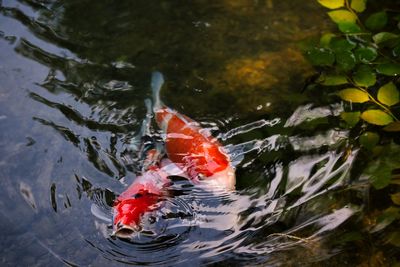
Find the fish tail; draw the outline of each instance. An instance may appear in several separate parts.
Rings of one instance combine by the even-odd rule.
[[[161,109],[163,105],[160,99],[160,91],[164,83],[164,79],[162,74],[159,72],[156,71],[152,73],[151,81],[151,85],[153,96],[154,105],[153,106],[153,111],[155,112],[160,109]]]

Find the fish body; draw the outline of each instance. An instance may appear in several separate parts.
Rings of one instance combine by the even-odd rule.
[[[216,186],[228,189],[234,189],[235,185],[235,173],[230,161],[229,157],[224,151],[222,145],[196,122],[188,117],[179,113],[178,112],[163,105],[160,100],[159,93],[163,84],[163,77],[161,73],[155,72],[152,77],[152,83],[153,97],[155,101],[153,110],[155,114],[155,118],[158,125],[165,134],[166,151],[168,158],[183,170],[192,181],[203,180]]]

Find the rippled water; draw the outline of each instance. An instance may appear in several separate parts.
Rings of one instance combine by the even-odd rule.
[[[324,103],[323,97],[302,92],[305,80],[313,71],[301,57],[300,45],[330,26],[315,1],[221,1],[217,3],[204,1],[179,2],[163,1],[38,1],[30,0],[4,1],[0,3],[0,149],[0,209],[2,266],[57,266],[62,263],[74,266],[144,265],[177,266],[216,264],[220,265],[269,266],[336,264],[349,257],[346,247],[331,241],[346,233],[361,216],[364,195],[363,188],[349,190],[350,172],[357,155],[357,150],[346,150],[344,144],[349,133],[338,128],[341,105]],[[237,187],[234,192],[222,192],[196,185],[176,176],[165,200],[159,203],[159,209],[145,216],[141,231],[130,241],[110,237],[111,206],[115,197],[135,179],[142,168],[138,150],[143,134],[159,138],[161,134],[145,110],[151,96],[150,77],[153,70],[161,71],[168,81],[161,95],[165,103],[198,121],[223,143],[236,165]]]

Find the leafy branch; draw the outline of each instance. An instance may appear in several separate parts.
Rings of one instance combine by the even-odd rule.
[[[341,33],[326,33],[321,37],[319,46],[307,51],[307,56],[311,63],[321,69],[322,73],[316,82],[323,86],[336,86],[342,89],[336,93],[342,100],[352,103],[360,103],[358,111],[351,110],[342,113],[340,117],[352,127],[361,120],[365,123],[382,126],[384,131],[400,131],[400,122],[395,111],[400,101],[395,79],[389,78],[400,75],[400,35],[397,29],[386,31],[389,21],[400,20],[400,16],[389,16],[385,10],[369,15],[363,23],[358,15],[367,9],[367,0],[316,0],[323,6],[331,10],[326,13],[337,25]],[[377,91],[376,97],[373,95]],[[343,89],[346,84],[347,88]]]

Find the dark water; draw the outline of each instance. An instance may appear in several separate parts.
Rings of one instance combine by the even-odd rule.
[[[365,187],[349,190],[350,172],[358,151],[345,151],[342,145],[349,132],[340,129],[338,115],[343,108],[338,104],[326,104],[323,96],[301,92],[306,80],[314,72],[302,57],[301,48],[304,43],[332,26],[316,1],[97,1],[76,0],[66,1],[2,0],[0,4],[0,213],[1,237],[0,242],[2,266],[59,266],[63,264],[81,266],[157,265],[164,266],[194,266],[212,264],[227,266],[294,266],[351,264],[352,247],[335,242],[356,226],[362,216]],[[213,193],[177,178],[162,208],[144,218],[143,229],[131,242],[110,238],[111,206],[114,198],[132,182],[140,169],[137,151],[146,115],[146,99],[152,98],[149,86],[151,73],[156,70],[162,72],[167,82],[161,94],[165,103],[200,122],[226,145],[237,165],[237,190],[232,193]],[[149,132],[156,137],[161,135],[153,121]]]

